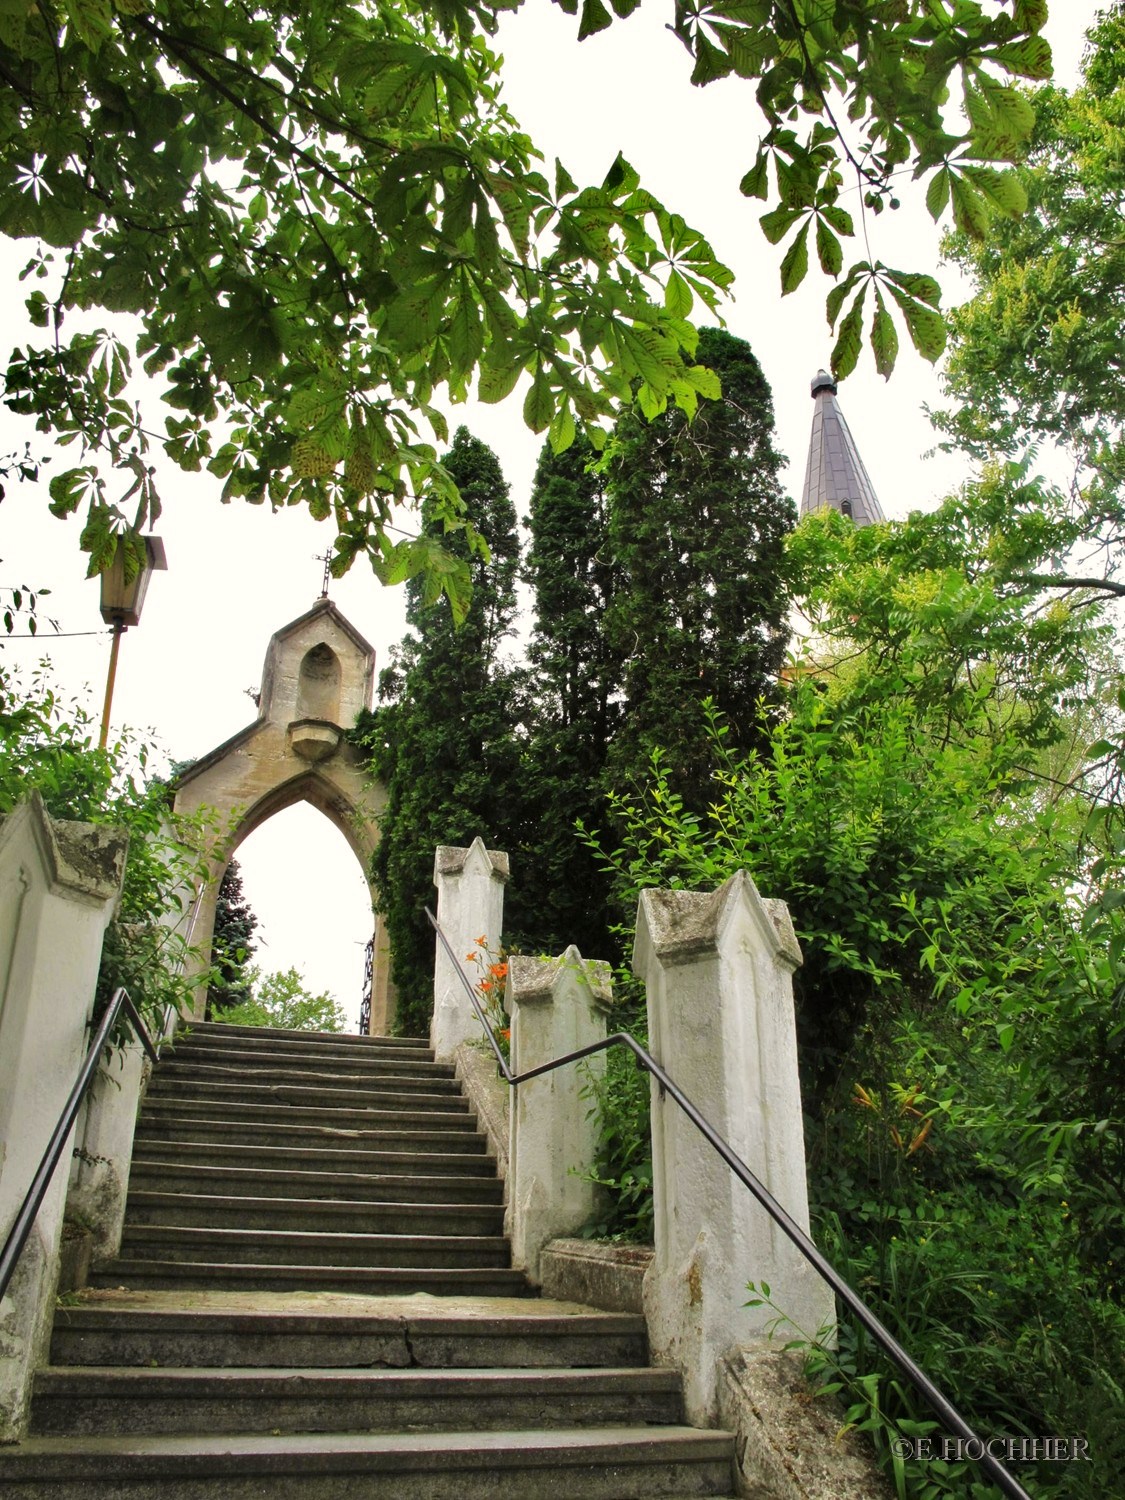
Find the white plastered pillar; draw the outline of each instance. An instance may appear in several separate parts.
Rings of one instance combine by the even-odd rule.
[[[479,836],[468,849],[440,845],[435,853],[434,882],[437,889],[437,919],[455,955],[451,961],[439,939],[436,943],[433,1019],[431,1029],[431,1041],[437,1061],[451,1062],[462,1042],[483,1038],[483,1031],[458,972],[458,967],[475,987],[483,971],[465,955],[478,950],[478,938],[492,954],[500,950],[503,919],[504,889],[509,873],[508,854],[487,849]]]
[[[119,1253],[122,1239],[135,1129],[140,1102],[151,1072],[151,1064],[140,1042],[133,1040],[115,1051],[108,1061],[104,1059],[92,1084],[83,1114],[79,1116],[76,1139],[79,1153],[66,1202],[67,1217],[79,1219],[92,1233],[91,1253],[95,1261],[109,1260]],[[151,1037],[155,1046],[161,1037]]]
[[[51,819],[35,793],[0,825],[0,1236],[8,1234],[73,1086],[87,1048],[86,1031],[94,996],[104,932],[115,908],[124,867],[128,836],[120,829]],[[68,1142],[0,1308],[0,1441],[19,1438],[25,1425],[32,1375],[45,1356],[50,1334],[72,1142]]]
[[[746,872],[739,872],[712,894],[652,890],[641,893],[633,968],[646,984],[651,1050],[657,1061],[803,1230],[810,1227],[791,976],[802,957],[784,902],[763,900]],[[670,1097],[652,1084],[656,1256],[645,1279],[645,1307],[654,1358],[683,1370],[688,1419],[698,1425],[713,1424],[716,1416],[718,1361],[730,1348],[762,1340],[778,1315],[768,1307],[746,1308],[748,1282],[768,1282],[773,1300],[790,1321],[779,1329],[781,1337],[813,1336],[833,1323],[834,1305],[830,1290]]]
[[[598,1204],[599,1188],[585,1176],[593,1164],[599,1130],[590,1099],[583,1096],[591,1077],[605,1074],[604,1051],[518,1085],[513,1091],[508,1171],[509,1223],[513,1262],[539,1284],[541,1251],[551,1239],[575,1234],[589,1222]],[[573,944],[558,958],[544,959],[515,955],[509,960],[506,1005],[510,1018],[511,1071],[518,1074],[605,1039],[612,996],[610,964],[584,960]]]

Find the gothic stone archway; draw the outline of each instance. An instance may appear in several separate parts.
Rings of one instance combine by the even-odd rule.
[[[331,602],[322,598],[310,611],[274,634],[267,649],[257,720],[190,766],[176,784],[175,812],[189,814],[208,808],[217,814],[223,838],[208,881],[199,893],[192,935],[200,971],[209,963],[219,885],[228,863],[244,839],[270,817],[302,800],[311,803],[339,829],[356,855],[370,887],[369,865],[378,837],[376,819],[384,804],[383,790],[368,779],[344,733],[361,709],[371,707],[375,652]],[[389,975],[389,954],[380,920],[374,919],[374,958],[370,1030],[374,1034],[386,1032],[393,1018],[394,998]],[[206,990],[197,991],[195,1019],[205,1014]]]

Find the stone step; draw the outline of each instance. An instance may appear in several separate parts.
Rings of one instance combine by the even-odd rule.
[[[216,1144],[242,1148],[283,1148],[288,1156],[296,1154],[288,1148],[319,1148],[341,1153],[361,1152],[366,1156],[416,1152],[425,1156],[478,1155],[486,1160],[488,1171],[495,1171],[495,1163],[486,1157],[487,1141],[479,1131],[430,1129],[365,1129],[292,1120],[283,1116],[280,1120],[261,1123],[240,1121],[236,1124],[222,1118],[219,1110],[182,1119],[173,1108],[141,1112],[134,1140],[147,1147],[156,1142],[192,1142],[213,1149]]]
[[[213,1165],[183,1161],[184,1149],[178,1145],[174,1153],[166,1150],[162,1156],[135,1157],[130,1168],[130,1191],[213,1195],[228,1198],[294,1197],[304,1201],[319,1200],[395,1203],[502,1204],[504,1185],[493,1176],[456,1175],[452,1172],[408,1175],[401,1172],[358,1172],[343,1170],[294,1170],[278,1167]],[[334,1157],[342,1169],[351,1164]],[[439,1168],[447,1165],[438,1159]]]
[[[678,1426],[648,1428],[625,1426],[585,1429],[405,1434],[321,1434],[38,1438],[0,1453],[0,1486],[14,1500],[261,1500],[267,1493],[271,1500],[549,1500],[634,1500],[676,1496],[729,1495],[732,1485],[733,1436]]]
[[[142,1121],[190,1121],[221,1116],[232,1135],[242,1123],[257,1127],[264,1123],[303,1123],[322,1128],[348,1128],[461,1131],[474,1132],[477,1124],[471,1113],[443,1108],[320,1107],[300,1104],[277,1104],[255,1101],[245,1102],[178,1096],[174,1098],[159,1097],[146,1100],[140,1117]]]
[[[361,1233],[264,1229],[197,1228],[180,1225],[139,1226],[127,1221],[122,1240],[121,1259],[259,1266],[320,1265],[325,1267],[394,1268],[482,1268],[507,1267],[510,1259],[509,1247],[503,1235],[486,1235]]]
[[[127,1222],[131,1229],[143,1226],[179,1226],[246,1230],[293,1230],[385,1236],[503,1236],[504,1205],[480,1205],[460,1203],[428,1204],[399,1199],[388,1202],[248,1196],[226,1196],[134,1189],[131,1182],[127,1206]],[[412,1183],[405,1181],[401,1191],[412,1192]]]
[[[174,1165],[204,1169],[233,1168],[271,1173],[284,1172],[288,1163],[300,1171],[386,1176],[494,1178],[496,1164],[484,1154],[484,1136],[475,1137],[476,1150],[459,1152],[385,1151],[349,1146],[356,1133],[341,1134],[338,1145],[260,1145],[175,1138],[174,1143],[161,1139],[168,1131],[147,1131],[143,1152],[140,1146],[142,1131],[137,1127],[138,1152],[134,1162],[174,1159]]]
[[[454,1081],[455,1071],[452,1064],[438,1062],[418,1054],[395,1052],[365,1054],[333,1053],[320,1049],[304,1050],[298,1047],[254,1047],[249,1044],[221,1046],[218,1041],[197,1042],[190,1040],[178,1042],[164,1054],[168,1062],[174,1061],[184,1067],[236,1065],[245,1072],[268,1072],[277,1069],[296,1069],[313,1072],[341,1072],[363,1077],[374,1077],[392,1075],[423,1080]]]
[[[336,1369],[142,1369],[123,1367],[51,1367],[37,1374],[30,1421],[33,1435],[136,1435],[190,1431],[211,1433],[472,1430],[516,1428],[683,1423],[680,1380],[674,1371],[624,1367],[595,1370],[462,1369],[453,1371]]]
[[[302,1066],[286,1061],[273,1066],[262,1066],[255,1069],[253,1077],[254,1084],[291,1083],[303,1086],[350,1087],[364,1088],[393,1086],[397,1090],[422,1089],[426,1092],[461,1097],[461,1086],[458,1080],[443,1073],[418,1073],[391,1065],[363,1070],[323,1064]],[[153,1080],[153,1085],[166,1082],[187,1083],[196,1080],[248,1082],[245,1067],[228,1065],[225,1061],[198,1061],[167,1054]]]
[[[421,1086],[399,1088],[390,1080],[382,1080],[359,1088],[267,1080],[230,1078],[221,1080],[193,1076],[190,1081],[166,1077],[158,1072],[146,1095],[145,1106],[188,1098],[214,1106],[224,1106],[228,1101],[241,1104],[292,1105],[315,1109],[319,1112],[343,1109],[450,1113],[468,1116],[469,1105],[462,1095],[428,1091]]]
[[[231,1037],[247,1038],[256,1044],[278,1041],[290,1042],[315,1046],[322,1045],[362,1052],[380,1048],[408,1052],[420,1052],[432,1057],[432,1051],[428,1039],[390,1036],[367,1036],[354,1033],[324,1032],[263,1026],[234,1025],[225,1023],[192,1021],[178,1035],[177,1040],[192,1038],[199,1040],[215,1039],[225,1046]]]
[[[358,1296],[329,1292],[290,1293],[207,1291],[178,1295],[169,1291],[89,1291],[80,1305],[57,1309],[51,1343],[51,1364],[147,1367],[340,1367],[454,1369],[490,1367],[542,1369],[546,1368],[643,1366],[648,1362],[645,1323],[639,1315],[601,1312],[538,1298],[513,1302],[485,1296],[459,1295],[454,1302],[411,1295]]]
[[[521,1271],[499,1267],[381,1267],[313,1264],[230,1262],[121,1257],[90,1272],[89,1283],[92,1287],[167,1290],[179,1292],[242,1289],[258,1292],[356,1292],[371,1295],[395,1295],[425,1293],[440,1297],[453,1296],[531,1297],[535,1294]]]

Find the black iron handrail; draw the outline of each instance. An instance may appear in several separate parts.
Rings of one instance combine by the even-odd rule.
[[[143,1021],[125,988],[118,988],[100,1022],[84,1062],[20,1209],[16,1216],[0,1254],[0,1300],[4,1295],[31,1231],[40,1206],[56,1169],[82,1103],[97,1071],[101,1052],[120,1012],[124,1009],[140,1042],[154,1064],[159,1060],[159,1049],[153,1045]]]
[[[1009,1500],[1031,1500],[1030,1496],[999,1460],[994,1457],[983,1440],[819,1250],[813,1242],[645,1048],[626,1032],[620,1032],[519,1074],[512,1073],[473,986],[429,907],[425,912],[453,966],[458,973],[494,1053],[503,1078],[512,1087],[620,1044],[632,1052],[640,1069],[651,1074],[734,1173],[861,1324],[920,1393],[949,1432],[973,1445],[972,1456]]]

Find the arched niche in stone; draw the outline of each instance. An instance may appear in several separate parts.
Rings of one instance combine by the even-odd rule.
[[[326,642],[321,641],[306,652],[301,662],[298,674],[297,718],[339,723],[340,713],[341,665],[335,653]]]
[[[218,892],[224,872],[241,843],[270,817],[303,800],[323,813],[344,836],[361,866],[375,905],[368,871],[378,839],[377,819],[385,800],[382,787],[370,781],[345,733],[361,709],[370,707],[374,672],[374,651],[329,600],[322,599],[306,614],[275,633],[267,649],[257,720],[194,763],[176,782],[175,812],[189,815],[207,809],[216,820],[220,838],[209,878],[197,893],[190,934],[199,973],[209,965]],[[371,1013],[371,1033],[385,1033],[394,1017],[394,1000],[387,944],[380,920],[373,915],[374,961]],[[195,1020],[205,1015],[206,990],[196,991]],[[315,878],[315,872],[302,871],[297,858],[293,860],[292,879]]]

